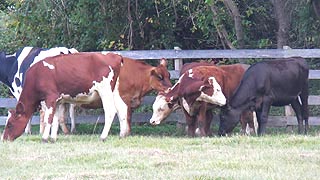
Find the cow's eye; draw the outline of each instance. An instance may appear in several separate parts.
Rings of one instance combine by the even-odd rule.
[[[162,75],[158,75],[159,80],[163,80],[163,76]]]

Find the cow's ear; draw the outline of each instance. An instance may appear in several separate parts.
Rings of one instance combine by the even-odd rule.
[[[163,76],[159,73],[158,73],[156,68],[153,68],[151,71],[151,76],[153,76],[159,79],[159,80],[163,80]]]
[[[25,107],[23,103],[22,102],[18,102],[17,106],[16,107],[16,113],[19,114],[23,114],[25,111]]]
[[[167,60],[164,58],[163,57],[160,61],[160,65],[165,66],[163,67],[167,67]]]

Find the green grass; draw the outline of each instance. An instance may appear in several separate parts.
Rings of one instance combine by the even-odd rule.
[[[13,142],[0,142],[0,169],[1,179],[193,179],[203,180],[212,179],[296,179],[319,179],[320,157],[320,139],[319,132],[316,128],[307,136],[286,133],[282,130],[268,129],[269,134],[262,137],[252,137],[235,135],[231,137],[190,138],[178,133],[174,125],[164,125],[155,127],[146,125],[133,126],[133,136],[122,138],[118,137],[118,126],[113,126],[111,134],[104,143],[99,140],[99,134],[92,134],[92,125],[87,127],[91,133],[87,134],[83,131],[84,127],[79,127],[78,135],[59,135],[57,143],[41,144],[39,135],[22,136]]]

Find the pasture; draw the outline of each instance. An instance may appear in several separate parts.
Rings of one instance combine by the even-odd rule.
[[[239,136],[235,134],[231,137],[223,137],[189,138],[178,132],[175,125],[165,124],[154,127],[149,125],[133,126],[133,136],[126,138],[118,138],[118,125],[113,125],[111,134],[104,143],[99,138],[101,127],[89,126],[81,126],[78,130],[78,134],[65,136],[60,134],[56,143],[42,144],[40,135],[23,136],[12,142],[0,142],[1,179],[196,179],[200,180],[213,179],[301,179],[319,179],[320,157],[320,138],[318,129],[313,128],[312,132],[306,136],[296,134],[296,130],[292,133],[288,133],[278,128],[274,129],[268,128],[267,135],[262,137]]]

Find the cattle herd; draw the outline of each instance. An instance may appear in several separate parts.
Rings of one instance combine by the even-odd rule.
[[[217,65],[206,62],[196,62],[184,64],[181,70],[179,79],[173,86],[170,81],[170,75],[167,69],[167,63],[165,59],[160,60],[159,65],[155,67],[141,61],[137,61],[114,53],[98,52],[78,52],[77,50],[60,47],[48,49],[29,47],[25,47],[10,55],[0,51],[0,81],[9,87],[10,91],[17,100],[16,108],[9,111],[5,127],[1,139],[5,141],[12,141],[26,132],[30,132],[30,119],[35,112],[41,109],[42,139],[45,143],[49,140],[56,141],[58,129],[60,124],[65,133],[69,133],[64,121],[65,105],[69,105],[92,109],[103,108],[105,117],[105,123],[100,138],[105,141],[116,113],[120,123],[120,138],[131,134],[131,118],[133,109],[138,107],[146,94],[154,90],[159,92],[153,105],[153,114],[150,120],[151,124],[156,125],[162,123],[176,108],[181,108],[184,113],[187,125],[187,132],[188,136],[195,136],[198,132],[199,136],[209,136],[213,134],[210,128],[213,117],[212,109],[220,108],[220,119],[218,135],[224,136],[231,132],[240,121],[243,133],[247,124],[253,132],[255,113],[258,125],[257,134],[262,136],[265,132],[270,106],[278,106],[291,105],[297,117],[299,133],[308,133],[308,81],[309,69],[306,61],[300,57],[294,57],[282,59],[265,60],[251,65],[238,64],[228,65]],[[74,131],[74,123],[73,108],[70,108],[72,126],[71,130]],[[305,127],[302,126],[305,120]]]

